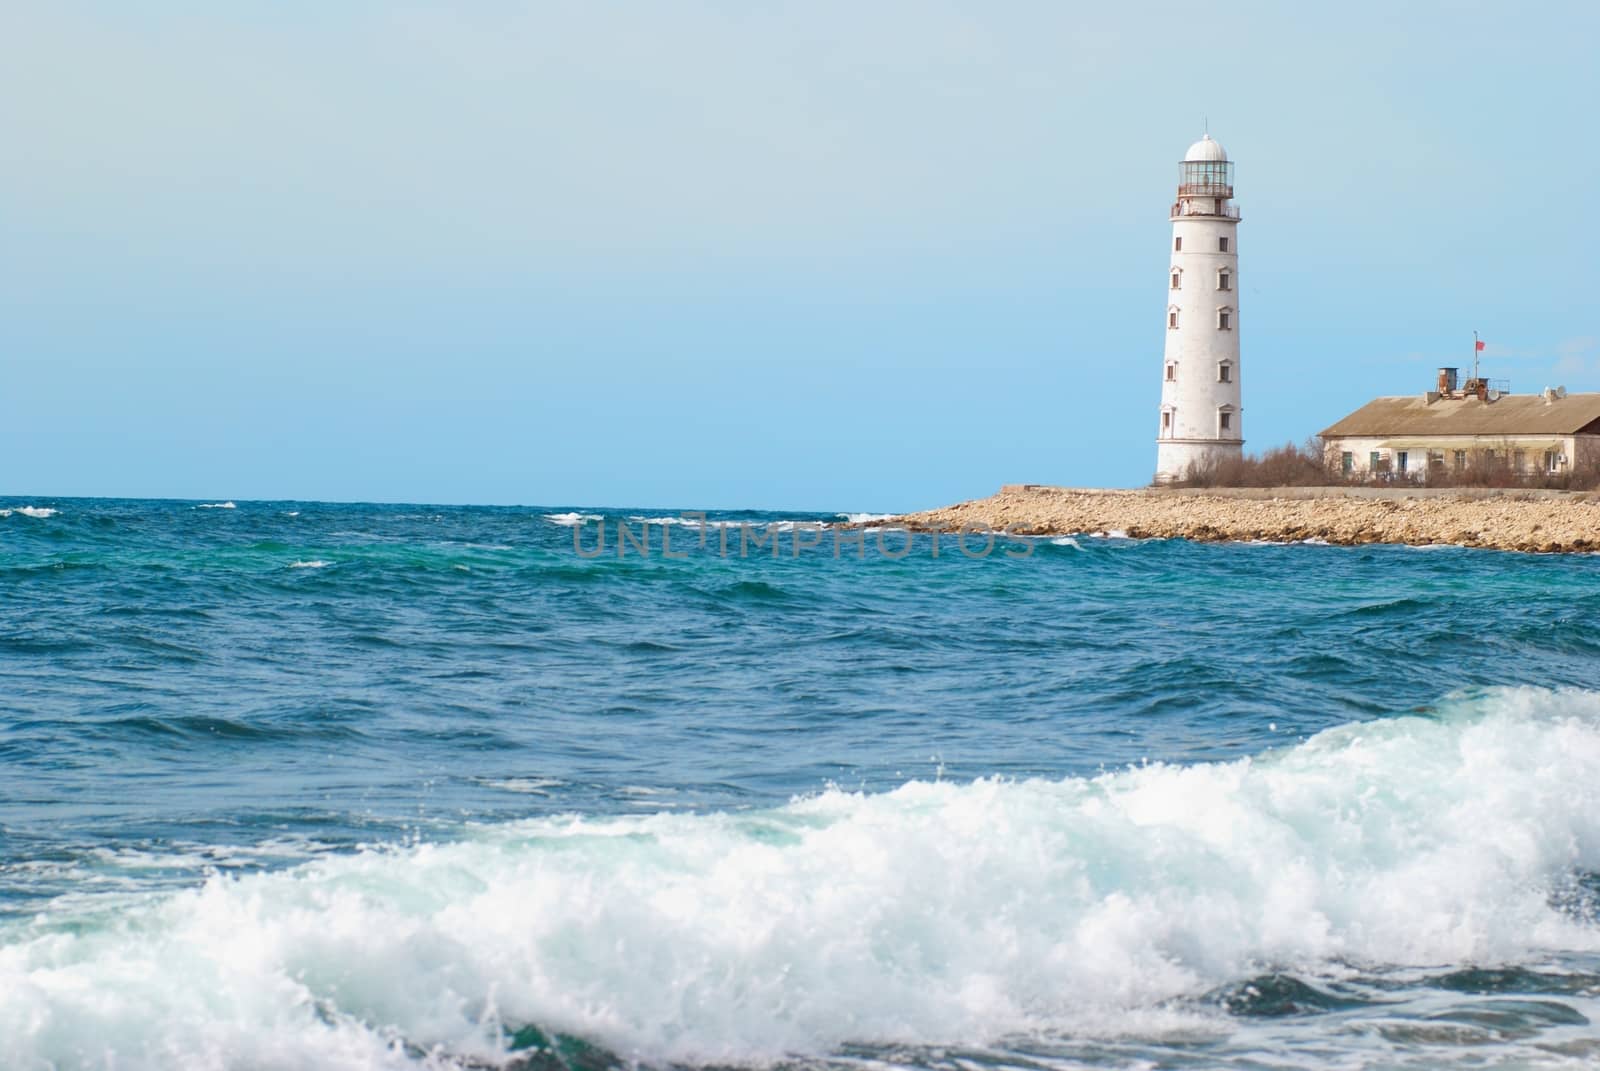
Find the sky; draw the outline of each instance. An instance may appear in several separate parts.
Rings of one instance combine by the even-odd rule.
[[[1600,195],[1598,6],[1570,4],[1253,4],[841,2],[478,3],[0,0],[0,495],[148,497],[895,511],[986,495],[1005,482],[1138,487],[1154,472],[1172,196],[1180,157],[1207,126],[1236,162],[1245,449],[1302,441],[1374,395],[1422,392],[1439,364],[1470,365],[1474,329],[1487,341],[1484,371],[1520,390],[1600,390],[1592,205]]]

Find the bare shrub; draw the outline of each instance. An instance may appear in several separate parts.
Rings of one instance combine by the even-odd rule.
[[[1592,465],[1552,473],[1538,466],[1519,472],[1512,462],[1513,454],[1505,450],[1476,449],[1470,452],[1466,465],[1461,468],[1433,465],[1426,482],[1429,487],[1456,488],[1513,488],[1587,491],[1600,489],[1600,466]]]
[[[1327,469],[1320,439],[1313,437],[1300,446],[1290,443],[1267,450],[1260,455],[1190,463],[1182,479],[1175,482],[1174,486],[1203,488],[1208,487],[1246,487],[1323,486],[1344,483]]]

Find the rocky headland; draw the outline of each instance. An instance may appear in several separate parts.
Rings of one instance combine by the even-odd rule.
[[[1036,535],[1122,532],[1133,538],[1180,538],[1197,541],[1323,541],[1333,544],[1443,544],[1544,553],[1600,551],[1600,492],[1569,492],[1544,490],[1333,487],[1099,490],[1009,484],[993,496],[897,517],[893,522],[915,530],[993,529]]]

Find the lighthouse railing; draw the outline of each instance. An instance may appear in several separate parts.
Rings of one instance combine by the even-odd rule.
[[[1223,218],[1237,220],[1241,218],[1238,206],[1230,204],[1209,208],[1184,201],[1173,203],[1171,216],[1202,216]]]

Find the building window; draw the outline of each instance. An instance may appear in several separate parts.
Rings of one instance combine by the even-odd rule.
[[[1545,463],[1546,471],[1550,473],[1556,473],[1559,471],[1560,459],[1560,455],[1554,450],[1545,452]]]
[[[1165,380],[1173,383],[1176,379],[1176,362],[1168,362],[1165,367]]]
[[[1225,253],[1229,252],[1230,239],[1225,236],[1219,236],[1218,241],[1218,248],[1219,252]]]
[[[1228,270],[1223,270],[1218,273],[1217,289],[1221,291],[1231,291],[1231,274]]]
[[[1174,236],[1174,251],[1182,251],[1182,236]]]
[[[1162,414],[1161,426],[1164,434],[1170,434],[1172,427],[1172,411],[1164,411]]]
[[[1441,450],[1428,450],[1428,463],[1430,470],[1437,469],[1442,470],[1444,466],[1444,452]]]
[[[1465,450],[1455,450],[1453,453],[1453,464],[1456,471],[1464,471],[1466,464],[1467,454]]]
[[[1376,472],[1386,470],[1383,461],[1383,456],[1381,451],[1371,451],[1369,454],[1369,471]]]
[[[1342,475],[1348,476],[1352,474],[1354,470],[1354,456],[1352,452],[1348,451],[1341,452],[1341,471]]]
[[[1526,452],[1523,450],[1517,450],[1513,452],[1513,463],[1514,471],[1521,473],[1526,472]]]
[[[1231,382],[1231,365],[1226,362],[1221,362],[1218,367],[1218,382],[1227,383]]]
[[[1408,451],[1398,451],[1396,454],[1396,465],[1399,473],[1404,474],[1408,471]]]
[[[1181,271],[1174,269],[1171,275],[1170,289],[1177,290],[1181,288]]]
[[[1232,309],[1225,307],[1218,310],[1217,323],[1218,330],[1232,330]]]
[[[1177,329],[1179,325],[1179,313],[1177,309],[1169,309],[1168,318],[1168,325],[1169,329]]]
[[[1222,432],[1227,432],[1231,430],[1231,419],[1232,413],[1224,411],[1219,414],[1219,427]]]

